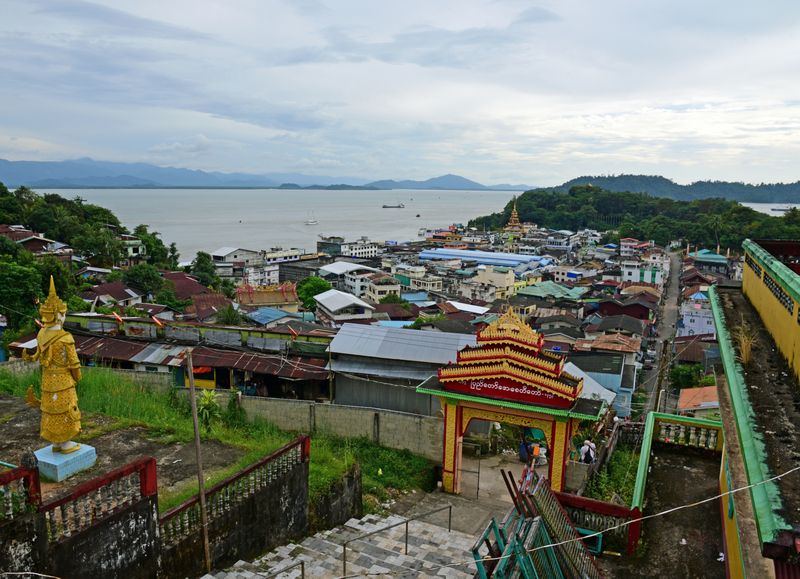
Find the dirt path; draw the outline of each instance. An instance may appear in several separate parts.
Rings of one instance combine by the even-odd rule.
[[[725,577],[725,564],[717,559],[723,550],[719,500],[714,500],[704,504],[645,521],[643,526],[644,550],[635,558],[601,559],[608,576],[639,578],[668,577],[715,579]],[[645,515],[654,514],[718,494],[719,455],[711,456],[693,453],[691,449],[662,446],[656,448],[647,482]]]

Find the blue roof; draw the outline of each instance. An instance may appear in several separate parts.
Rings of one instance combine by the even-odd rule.
[[[299,314],[288,312],[277,308],[269,307],[263,307],[246,314],[247,317],[261,325],[266,325],[282,318],[289,317],[300,319],[305,318]]]
[[[423,291],[417,292],[401,292],[401,298],[411,303],[418,302],[429,301],[430,299],[428,293]]]
[[[414,321],[392,320],[377,320],[377,325],[382,327],[397,328],[404,328],[413,325]]]
[[[476,261],[480,264],[512,267],[516,267],[522,264],[534,263],[538,264],[549,263],[549,259],[540,256],[498,252],[491,252],[475,250],[460,250],[444,248],[437,248],[424,250],[419,253],[419,260],[435,260],[456,259]]]

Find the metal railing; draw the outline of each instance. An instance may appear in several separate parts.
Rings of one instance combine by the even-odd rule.
[[[404,520],[358,536],[347,540],[342,543],[342,575],[347,576],[347,560],[346,556],[348,544],[355,541],[360,540],[387,530],[403,525],[405,525],[405,549],[404,554],[408,555],[408,525],[410,521],[418,520],[429,515],[448,510],[448,532],[451,532],[452,514],[452,503],[448,505],[434,509]]]

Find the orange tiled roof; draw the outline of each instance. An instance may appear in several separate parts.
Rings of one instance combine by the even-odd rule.
[[[577,340],[574,346],[575,350],[583,351],[600,350],[622,352],[630,353],[637,352],[641,349],[641,339],[620,334],[616,333],[612,334],[606,334],[598,337],[593,340],[583,339]]]
[[[690,388],[681,389],[678,405],[678,411],[685,411],[711,407],[711,403],[718,403],[717,389],[716,386],[706,386],[708,387]]]

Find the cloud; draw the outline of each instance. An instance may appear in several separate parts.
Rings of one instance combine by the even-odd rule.
[[[78,0],[36,0],[32,3],[39,8],[35,11],[39,14],[56,16],[76,22],[83,27],[95,27],[111,33],[132,36],[175,39],[202,40],[209,40],[212,36],[204,34],[182,27],[169,24],[148,18],[137,16],[128,12],[96,3]]]
[[[424,178],[452,171],[486,182],[512,181],[551,184],[584,173],[647,171],[681,179],[720,178],[766,181],[799,179],[800,106],[796,96],[800,3],[779,1],[770,10],[719,1],[645,4],[635,0],[611,0],[605,3],[543,0],[535,5],[519,0],[410,1],[406,2],[247,0],[231,5],[200,0],[37,1],[10,0],[0,24],[0,73],[4,83],[0,106],[8,112],[0,126],[0,148],[7,156],[72,157],[71,151],[96,158],[182,164],[195,168],[234,171],[329,171],[372,178]]]

